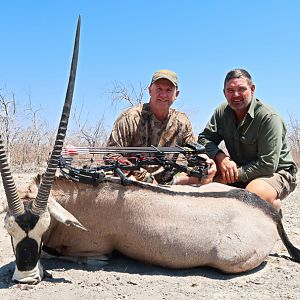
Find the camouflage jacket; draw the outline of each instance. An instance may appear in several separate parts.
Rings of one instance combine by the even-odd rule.
[[[163,121],[159,121],[150,110],[150,103],[145,103],[131,108],[123,112],[118,118],[114,124],[113,129],[107,143],[107,146],[119,146],[124,147],[128,146],[143,147],[154,145],[155,146],[173,146],[178,145],[183,146],[187,143],[192,143],[196,141],[196,139],[193,133],[192,126],[186,114],[177,110],[170,108],[168,117]],[[153,172],[153,168],[144,172],[136,173],[135,176],[138,180],[144,181],[146,172]]]

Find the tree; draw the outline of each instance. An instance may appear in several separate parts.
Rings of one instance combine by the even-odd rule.
[[[114,82],[112,90],[109,92],[111,96],[112,102],[112,103],[115,107],[119,104],[124,102],[131,107],[142,103],[145,93],[146,89],[147,91],[147,86],[140,83],[138,88],[134,87],[131,83],[127,86],[123,83],[118,82]]]

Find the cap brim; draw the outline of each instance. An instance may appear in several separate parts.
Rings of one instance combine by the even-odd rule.
[[[167,76],[161,76],[154,79],[156,80],[152,80],[151,84],[152,83],[153,83],[160,79],[167,79],[169,81],[176,87],[178,86],[176,82],[175,82],[170,78]]]

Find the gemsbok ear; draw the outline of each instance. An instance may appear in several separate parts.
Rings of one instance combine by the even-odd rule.
[[[56,219],[58,221],[68,226],[72,226],[87,231],[87,229],[70,213],[65,209],[54,199],[50,196],[49,199],[48,203],[48,207],[50,215]]]

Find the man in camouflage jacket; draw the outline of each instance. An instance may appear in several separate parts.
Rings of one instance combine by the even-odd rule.
[[[107,146],[111,146],[124,147],[128,146],[141,147],[152,146],[150,145],[165,147],[178,145],[183,146],[188,143],[194,143],[196,139],[193,133],[192,126],[186,114],[170,107],[179,95],[177,74],[169,70],[158,70],[153,76],[149,88],[150,99],[149,103],[140,104],[125,111],[120,115],[114,124]],[[176,184],[181,184],[206,183],[211,182],[216,170],[214,162],[206,156],[207,160],[210,166],[208,177],[199,182],[197,178],[190,178],[184,175],[176,177]],[[134,177],[140,181],[153,182],[154,178],[152,173],[156,171],[154,167],[148,168],[134,173]],[[119,159],[121,155],[110,155],[107,157]],[[157,174],[154,179],[159,182],[161,177]]]

